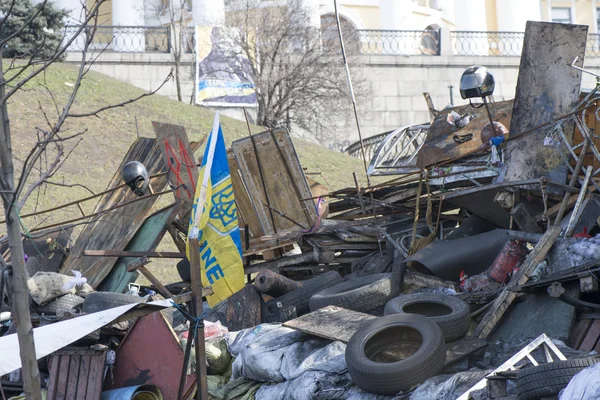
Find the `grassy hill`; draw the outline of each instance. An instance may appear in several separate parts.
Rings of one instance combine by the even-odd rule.
[[[212,111],[155,95],[118,109],[109,110],[96,116],[69,119],[64,125],[62,135],[66,136],[86,131],[84,135],[69,142],[65,147],[65,153],[72,152],[52,181],[70,185],[76,184],[84,185],[96,193],[104,190],[129,147],[136,138],[138,130],[140,136],[154,137],[151,120],[184,125],[191,141],[198,140],[210,131],[214,115]],[[15,159],[15,168],[19,171],[38,134],[37,128],[48,130],[47,117],[51,122],[56,120],[57,110],[52,99],[56,100],[59,110],[63,107],[71,91],[77,75],[76,67],[64,64],[56,64],[32,81],[12,97],[8,105],[12,134],[12,142]],[[312,177],[332,189],[354,186],[352,171],[364,179],[364,171],[362,161],[343,154],[331,151],[324,147],[300,140],[293,140],[301,161],[308,172],[321,172]],[[115,104],[140,95],[143,91],[133,86],[94,72],[88,72],[72,109],[76,113],[88,112],[110,104]],[[45,209],[91,195],[81,186],[48,186],[31,196],[21,213]],[[24,219],[25,225],[29,228],[80,216],[76,206],[40,217]],[[248,136],[245,122],[222,117],[221,121],[227,145],[236,139]],[[160,274],[167,279],[174,269],[163,265],[165,274]],[[86,212],[91,212],[95,204],[94,200],[83,207]],[[253,126],[253,133],[261,132],[261,127]],[[170,243],[163,243],[163,249],[171,248]],[[41,160],[43,164],[53,160]],[[31,179],[36,179],[37,171]]]

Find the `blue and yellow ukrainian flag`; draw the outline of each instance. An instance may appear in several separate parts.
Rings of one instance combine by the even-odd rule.
[[[242,259],[242,248],[235,201],[222,131],[217,113],[215,117],[214,125],[204,153],[190,219],[187,250],[188,260],[190,250],[189,239],[197,235],[200,247],[200,260],[203,285],[211,285],[214,293],[206,298],[211,307],[224,300],[244,287],[244,273]],[[196,219],[196,213],[199,209],[201,213]]]

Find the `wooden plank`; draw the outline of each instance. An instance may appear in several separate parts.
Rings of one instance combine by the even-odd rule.
[[[82,355],[81,358],[79,376],[77,388],[77,392],[79,396],[81,396],[87,393],[88,382],[90,374],[91,361],[92,357],[91,355]]]
[[[484,107],[476,109],[469,105],[453,107],[452,109],[441,110],[434,120],[430,128],[424,145],[419,152],[417,160],[417,167],[424,168],[443,161],[466,155],[475,151],[481,146],[480,132],[485,125],[489,123],[489,118]],[[510,127],[513,104],[513,100],[509,100],[489,104],[494,121],[500,122],[507,127]],[[468,125],[462,128],[453,128],[446,120],[448,115],[451,111],[455,111],[461,115],[470,114],[475,116]],[[454,134],[463,135],[469,133],[473,134],[473,139],[463,143],[456,143],[453,139]]]
[[[185,258],[186,256],[184,252],[170,252],[136,251],[105,250],[85,250],[84,253],[85,256],[96,257],[125,257],[136,258],[140,257],[157,258]]]
[[[86,225],[62,267],[60,273],[70,275],[72,270],[80,270],[93,288],[97,288],[105,277],[109,274],[117,260],[113,258],[85,257],[84,253],[86,249],[108,249],[123,250],[142,224],[147,214],[157,200],[156,195],[105,214],[96,219],[94,218]],[[150,175],[156,174],[164,169],[164,162],[158,146],[155,139],[143,138],[138,138],[131,147],[113,177],[108,187],[113,187],[122,183],[121,172],[123,167],[127,162],[136,160],[144,164]],[[94,212],[100,212],[120,203],[132,200],[138,197],[127,186],[101,197]],[[162,175],[150,181],[156,193],[162,191],[167,183],[166,176]]]
[[[58,386],[58,379],[60,368],[60,360],[61,360],[60,356],[53,356],[55,355],[49,357],[49,370],[48,393],[48,400],[54,400],[56,391]]]
[[[594,320],[584,338],[579,348],[579,350],[585,351],[589,351],[593,350],[596,346],[596,344],[600,335],[600,320]]]
[[[77,355],[70,355],[70,363],[68,379],[67,385],[66,400],[77,400],[77,393],[78,381],[80,369],[81,356]]]
[[[334,306],[329,306],[283,323],[283,325],[306,333],[331,340],[337,340],[347,344],[355,332],[363,326],[373,321],[378,318],[371,315],[350,310]],[[447,343],[447,352],[445,365],[449,365],[458,361],[472,353],[481,349],[487,346],[487,341],[475,338],[465,338],[453,342]],[[386,357],[396,358],[393,354],[386,353]]]
[[[245,225],[248,225],[248,232],[251,239],[263,236],[265,233],[258,216],[255,206],[250,198],[242,177],[238,164],[232,149],[228,149],[227,154],[230,171],[231,180],[235,198],[239,220],[242,245],[244,246],[246,242],[245,237],[246,233],[245,229]]]
[[[261,177],[254,147],[250,138],[245,138],[234,141],[232,147],[244,183],[262,226],[265,234],[273,234],[286,229],[299,230],[300,228],[288,220],[273,212],[274,227],[268,208],[264,206],[269,198],[270,206],[306,227],[311,227],[317,217],[311,192],[295,149],[288,133],[284,130],[277,130],[272,132],[268,131],[253,135],[261,165],[267,193],[264,193]]]
[[[196,186],[199,175],[192,148],[190,144],[184,126],[157,122],[153,121],[152,126],[157,137],[160,148],[167,170],[169,179],[169,183],[172,188],[177,188],[174,192],[175,199],[182,201],[180,221],[186,228],[189,222],[189,215],[191,211],[194,200]]]
[[[70,356],[66,355],[61,355],[60,358],[58,377],[56,390],[54,395],[54,399],[59,400],[66,400],[67,385],[69,377],[70,360]]]
[[[96,400],[100,400],[103,385],[104,369],[105,362],[107,353],[103,352],[98,355],[92,356],[90,362],[90,366],[86,391],[85,399]],[[112,376],[109,373],[107,376],[108,377]]]
[[[536,222],[535,218],[531,214],[524,204],[525,203],[518,203],[511,211],[511,215],[518,226],[522,231],[537,233],[541,233],[543,231]]]
[[[508,308],[519,294],[508,290],[513,287],[525,284],[529,279],[530,275],[534,270],[536,266],[544,260],[548,252],[556,241],[561,231],[561,226],[551,226],[541,238],[527,257],[520,268],[518,273],[514,275],[508,285],[495,300],[494,303],[480,322],[473,333],[473,337],[485,339],[489,336]]]
[[[139,229],[132,238],[123,251],[154,251],[162,239],[166,231],[167,227],[173,220],[178,212],[179,204],[175,203],[160,210],[147,217]],[[111,271],[98,287],[98,290],[105,291],[123,293],[127,291],[129,283],[133,283],[139,274],[136,272],[131,272],[127,270],[127,265],[135,259],[131,257],[119,257],[116,262]]]
[[[523,136],[518,137],[521,133],[551,121],[572,111],[579,98],[582,72],[571,67],[571,63],[577,56],[582,63],[585,55],[588,26],[527,21],[510,129],[511,138],[515,138],[505,150],[505,162],[507,166],[505,180],[509,181],[549,176],[551,180],[558,182],[566,182],[567,169],[558,151],[565,151],[552,146],[543,146],[544,139],[552,129],[552,125]],[[565,136],[571,143],[573,136],[574,122],[562,123]]]
[[[457,292],[459,291],[459,287],[458,283],[452,281],[448,281],[438,278],[434,276],[421,273],[409,268],[405,271],[404,282],[430,288],[437,288],[441,287],[453,289]]]

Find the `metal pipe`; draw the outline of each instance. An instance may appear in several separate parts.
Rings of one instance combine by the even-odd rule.
[[[351,97],[355,119],[361,147],[365,172],[368,186],[371,186],[369,177],[368,172],[366,156],[360,126],[355,97],[350,73],[347,60],[343,37],[339,15],[338,9],[337,0],[334,0],[334,8],[341,48],[345,69],[350,90]]]
[[[576,223],[578,219],[579,209],[585,197],[587,192],[587,188],[592,174],[593,168],[592,166],[588,166],[586,172],[585,178],[576,202],[570,219],[565,232],[564,237],[570,237],[572,234]]]

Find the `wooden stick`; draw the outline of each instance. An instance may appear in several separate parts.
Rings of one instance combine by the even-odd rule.
[[[198,317],[202,315],[203,311],[202,284],[200,256],[200,246],[197,238],[189,238],[190,254],[190,266],[192,290],[192,303],[194,316]],[[200,323],[195,333],[195,337],[196,379],[198,389],[199,399],[204,400],[208,400],[208,393],[206,376],[207,376],[205,353],[204,324]],[[188,340],[192,339],[188,337]]]
[[[496,299],[490,309],[478,325],[473,333],[473,337],[477,337],[481,339],[486,339],[491,333],[506,311],[519,294],[510,291],[511,288],[525,284],[536,267],[540,263],[544,260],[548,252],[552,247],[556,241],[561,231],[561,226],[551,225],[527,257],[523,263],[517,274],[513,276],[509,284],[500,294]]]
[[[420,201],[417,201],[415,207],[415,212],[413,228],[411,242],[411,248],[413,248],[415,244],[417,228],[418,224],[419,217]],[[423,174],[422,172],[419,182],[419,186],[418,186],[416,198],[420,199],[422,188],[423,178]]]

